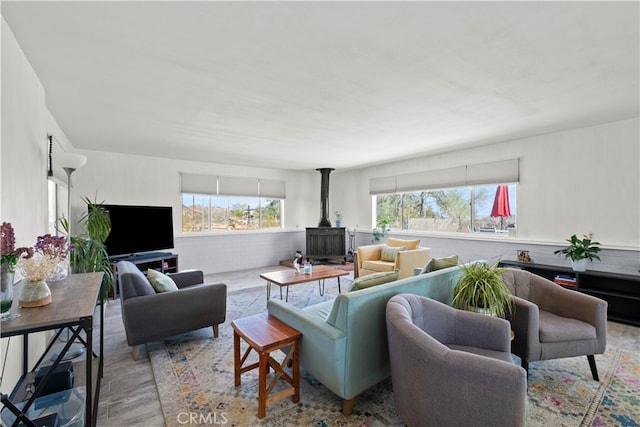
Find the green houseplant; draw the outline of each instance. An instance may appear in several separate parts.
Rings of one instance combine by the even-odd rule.
[[[565,240],[570,243],[568,247],[554,251],[554,254],[561,254],[570,259],[574,270],[577,271],[586,271],[587,262],[595,260],[600,260],[599,253],[601,249],[598,245],[601,243],[592,240],[593,236],[591,234],[585,235],[580,240],[574,233],[570,238]]]
[[[373,239],[375,242],[379,241],[382,237],[386,237],[386,236],[390,230],[390,225],[394,220],[389,216],[382,216],[377,218],[377,226],[373,230]]]
[[[70,268],[72,273],[103,272],[103,295],[106,297],[112,288],[115,281],[115,278],[106,248],[104,244],[111,230],[111,223],[108,211],[99,203],[93,201],[86,197],[82,200],[88,205],[88,210],[81,218],[78,223],[82,229],[82,233],[77,235],[70,236],[70,243],[76,246],[69,256]],[[70,232],[69,222],[63,217],[60,221],[63,229],[68,233]]]
[[[496,265],[490,266],[482,261],[474,263],[460,266],[463,274],[456,286],[454,290],[454,296],[452,305],[456,308],[476,312],[483,312],[497,317],[504,318],[512,312],[511,294],[508,288],[502,279],[501,275],[504,270]]]
[[[337,210],[335,211],[336,223],[336,227],[338,227],[338,228],[342,226],[342,217],[343,217],[341,212]]]

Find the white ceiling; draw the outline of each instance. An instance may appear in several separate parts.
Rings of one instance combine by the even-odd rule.
[[[1,1],[2,14],[45,87],[47,106],[75,148],[242,165],[302,170],[326,167],[341,169],[357,168],[401,159],[633,117],[639,115],[639,2],[160,2],[23,2]]]

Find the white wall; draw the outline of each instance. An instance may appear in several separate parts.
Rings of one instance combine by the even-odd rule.
[[[517,238],[532,241],[561,243],[572,234],[594,233],[595,238],[605,246],[639,250],[640,246],[640,152],[639,119],[635,118],[596,126],[549,134],[482,147],[423,157],[334,175],[334,188],[340,189],[332,196],[350,207],[343,209],[346,226],[369,230],[374,227],[371,220],[371,198],[369,194],[369,179],[405,173],[520,157],[520,182],[517,188]]]
[[[2,222],[10,222],[15,230],[17,247],[34,245],[38,236],[47,232],[47,133],[59,130],[45,106],[45,94],[43,88],[36,75],[24,56],[13,35],[3,19],[1,25],[1,78],[2,94],[0,154],[1,197],[0,214]],[[0,360],[4,360],[4,355],[8,350],[8,357],[1,388],[2,392],[10,392],[21,374],[22,348],[22,337],[2,338]],[[31,367],[45,348],[47,334],[32,334],[29,343],[29,363]]]
[[[371,217],[371,199],[368,193],[370,178],[517,157],[521,158],[521,178],[518,190],[518,240],[506,242],[423,235],[423,245],[433,247],[435,257],[458,253],[462,259],[490,258],[492,254],[515,254],[514,249],[531,249],[535,261],[552,260],[548,255],[570,235],[593,232],[606,248],[601,268],[634,272],[639,264],[640,229],[639,122],[635,119],[430,156],[348,172],[337,170],[331,174],[330,209],[332,222],[335,210],[343,211],[345,226],[359,229],[357,245],[370,243]],[[74,174],[73,220],[85,210],[80,197],[87,196],[107,203],[165,205],[175,206],[176,247],[182,268],[202,268],[208,273],[276,264],[278,260],[291,257],[296,249],[304,249],[304,227],[317,225],[320,215],[320,175],[317,171],[296,172],[184,161],[87,151],[87,165]],[[5,22],[2,19],[2,119],[0,147],[1,217],[15,226],[19,246],[33,244],[36,236],[46,231],[47,212],[46,163],[46,133],[55,134],[61,149],[72,147],[46,108],[44,90]],[[286,179],[285,230],[280,232],[241,233],[188,237],[180,234],[179,171]],[[9,391],[18,375],[21,346],[18,339],[12,339],[2,391]],[[44,338],[31,347],[30,361],[39,354]],[[2,352],[6,351],[8,340],[2,340]]]
[[[492,262],[511,260],[517,260],[517,250],[528,250],[533,263],[562,266],[570,268],[570,262],[560,255],[555,255],[554,251],[564,246],[562,243],[547,243],[535,241],[478,235],[470,237],[443,236],[406,233],[390,233],[394,237],[404,239],[421,239],[421,247],[429,247],[433,257],[445,257],[457,254],[460,262],[482,259]],[[638,250],[628,249],[604,248],[600,253],[601,261],[595,261],[589,265],[588,269],[592,270],[634,275],[639,275],[640,261],[640,254]],[[372,233],[368,230],[356,232],[356,246],[372,244]]]
[[[315,226],[319,220],[320,204],[319,194],[320,175],[317,171],[299,172],[167,159],[150,156],[146,157],[94,151],[83,151],[87,156],[87,164],[73,174],[72,216],[74,223],[87,208],[81,199],[85,196],[109,204],[127,204],[173,206],[175,251],[180,257],[180,269],[199,268],[209,273],[276,264],[282,259],[293,257],[296,249],[304,249],[304,237],[301,243],[296,234],[289,231],[303,230],[308,226]],[[285,231],[235,232],[218,232],[206,235],[183,235],[181,225],[180,172],[235,176],[252,176],[286,181],[285,222]]]
[[[370,238],[360,238],[372,229],[369,179],[375,177],[520,157],[520,178],[517,201],[518,223],[517,238],[497,245],[505,252],[503,258],[513,258],[516,249],[528,249],[540,254],[545,261],[561,264],[563,260],[551,254],[572,234],[592,233],[609,250],[632,252],[609,257],[611,261],[623,258],[622,265],[605,260],[598,267],[605,270],[620,268],[632,273],[637,271],[640,236],[638,118],[617,122],[425,157],[353,171],[334,171],[330,177],[330,214],[333,222],[335,209],[343,212],[345,227],[359,229],[359,244],[370,244]],[[180,254],[180,268],[199,268],[209,273],[277,264],[279,260],[288,258],[298,249],[305,249],[303,228],[317,225],[320,215],[320,174],[316,171],[296,172],[184,161],[98,152],[85,152],[88,156],[87,165],[74,175],[74,218],[85,208],[80,199],[80,195],[96,196],[100,202],[128,204],[172,205],[174,209],[175,252]],[[287,196],[285,207],[286,230],[281,232],[237,232],[198,236],[185,236],[181,233],[179,171],[202,173],[253,176],[286,180]],[[495,240],[482,243],[481,239],[419,234],[422,239],[468,257],[496,252]]]
[[[150,156],[140,156],[94,151],[83,151],[87,156],[87,164],[73,175],[74,197],[72,203],[72,210],[76,219],[86,208],[81,199],[85,196],[110,204],[129,204],[174,206],[174,235],[182,236],[181,222],[180,172],[203,174],[237,176],[252,176],[286,181],[287,202],[286,211],[286,228],[304,227],[308,222],[317,221],[312,208],[319,205],[319,200],[313,196],[317,193],[307,189],[319,187],[319,174],[315,172],[293,172],[281,170],[247,167],[161,158]]]

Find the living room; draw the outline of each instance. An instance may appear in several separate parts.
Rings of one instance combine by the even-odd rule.
[[[632,1],[605,6],[600,3],[578,4],[558,18],[559,26],[540,26],[545,35],[542,47],[552,49],[550,40],[570,30],[576,32],[575,38],[590,36],[589,41],[601,40],[597,57],[588,54],[556,71],[551,62],[543,65],[562,74],[554,80],[540,69],[521,70],[527,96],[519,103],[517,95],[501,103],[454,104],[463,120],[450,127],[435,121],[448,116],[436,116],[430,127],[458,133],[453,137],[440,135],[440,146],[426,147],[427,142],[416,143],[412,132],[392,134],[391,141],[371,149],[359,136],[360,145],[352,144],[348,138],[305,145],[304,135],[286,139],[288,151],[296,154],[286,163],[259,162],[276,138],[252,145],[237,140],[235,150],[213,154],[208,159],[231,159],[235,161],[205,160],[204,151],[184,149],[179,134],[171,151],[161,152],[149,138],[131,152],[137,141],[111,132],[121,125],[117,122],[102,123],[100,129],[110,128],[111,147],[105,143],[99,131],[73,130],[63,107],[80,95],[74,87],[49,87],[46,55],[32,58],[34,34],[47,39],[47,25],[29,25],[7,1],[2,3],[2,139],[0,149],[2,195],[0,202],[1,217],[15,226],[17,244],[24,247],[48,230],[48,134],[54,135],[53,164],[61,186],[65,186],[64,174],[55,159],[62,152],[79,152],[87,157],[86,165],[74,173],[70,216],[77,219],[87,209],[81,197],[88,196],[107,203],[173,207],[175,253],[180,256],[180,269],[202,269],[206,275],[271,266],[305,248],[305,228],[317,226],[320,209],[320,176],[315,168],[331,167],[330,207],[343,213],[343,224],[355,232],[355,247],[371,243],[375,220],[370,185],[372,179],[518,158],[517,207],[518,218],[515,235],[506,237],[463,233],[458,235],[391,230],[391,235],[402,238],[419,238],[435,257],[457,254],[462,261],[481,259],[514,259],[518,250],[528,250],[536,262],[555,265],[569,265],[554,253],[570,235],[592,233],[602,244],[602,261],[592,269],[636,275],[640,266],[640,166],[638,78],[638,4]],[[283,227],[275,230],[186,233],[182,232],[181,172],[206,175],[243,176],[285,181],[286,192]],[[23,352],[19,341],[2,342],[2,350],[8,357],[1,387],[7,393],[18,379]],[[459,89],[460,97],[489,97],[495,78]],[[546,102],[535,105],[537,115],[527,109],[545,85],[533,86],[536,78],[527,79],[527,73],[546,77]],[[407,88],[389,108],[405,114],[404,106],[416,99]],[[29,363],[34,363],[47,342],[45,336],[30,341]],[[93,104],[97,110],[101,101],[95,99],[75,121],[99,122],[91,113]],[[581,29],[560,27],[570,21],[571,12],[589,21]],[[483,70],[483,78],[520,57],[495,58],[497,67]],[[374,110],[362,127],[372,127],[365,136],[377,141]],[[154,118],[133,117],[143,127],[154,128]],[[450,69],[453,77],[460,68],[478,69],[471,60]],[[558,62],[566,52],[562,49],[542,58]],[[511,8],[502,12],[511,17],[518,14],[518,3],[506,3]],[[519,122],[514,117],[532,114],[538,121]],[[529,10],[523,12],[523,27],[530,31]],[[402,136],[412,141],[414,152],[405,151]],[[63,62],[64,48],[53,53],[53,61]],[[412,116],[416,121],[437,109]],[[482,117],[467,113],[467,109],[478,109]],[[474,119],[475,129],[462,123]],[[553,2],[544,13],[554,14]],[[459,4],[451,13],[459,13],[463,7]],[[251,154],[239,161],[238,153]],[[552,99],[554,90],[562,102]],[[384,154],[372,158],[370,152]]]

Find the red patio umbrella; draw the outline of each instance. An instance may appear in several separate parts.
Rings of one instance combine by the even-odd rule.
[[[501,229],[504,229],[504,218],[512,216],[511,215],[509,200],[508,187],[507,185],[501,185],[497,187],[497,188],[493,206],[490,216],[493,217],[501,217]]]

